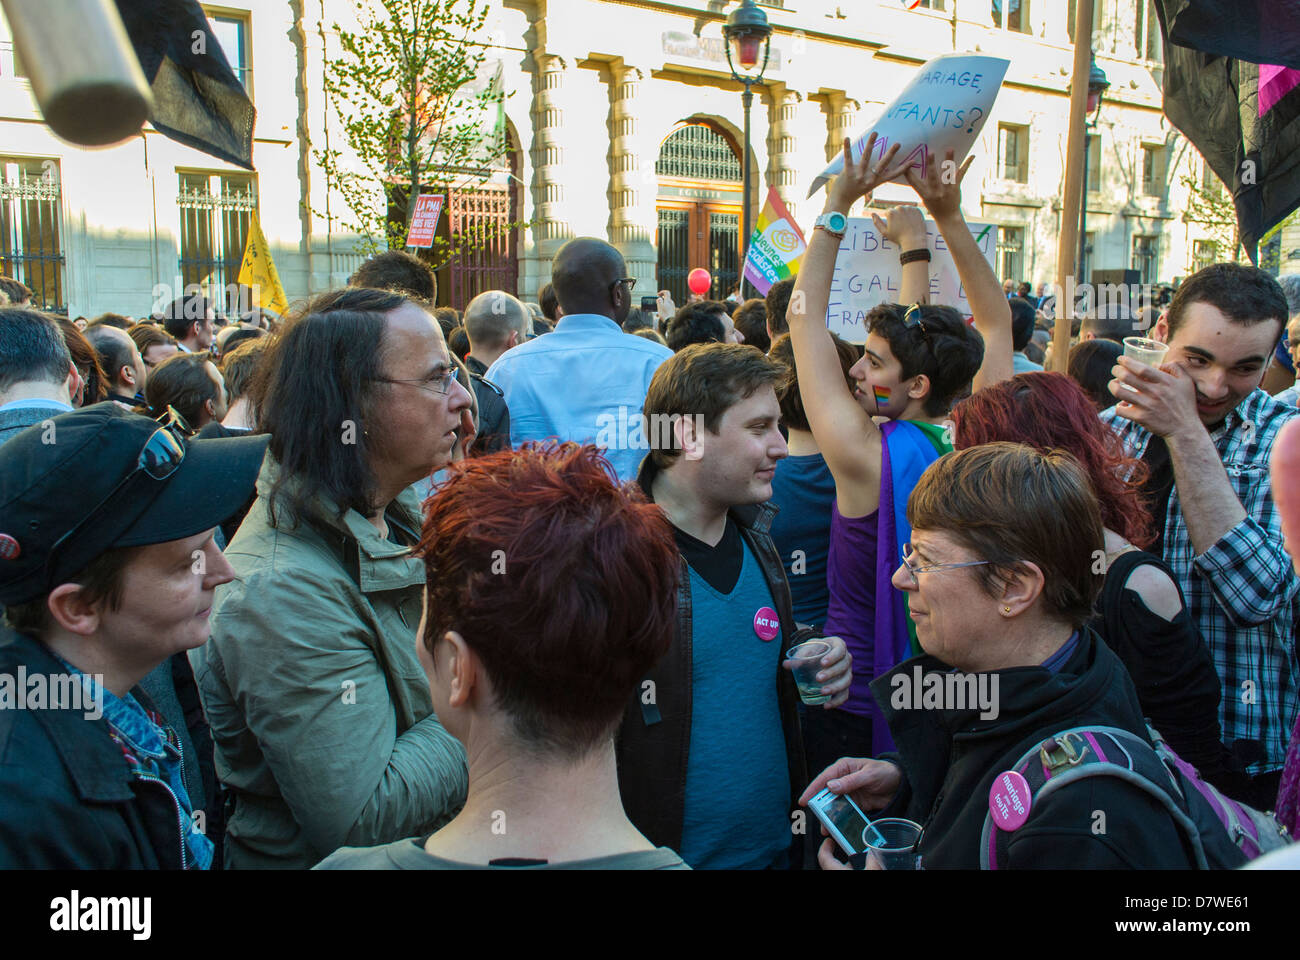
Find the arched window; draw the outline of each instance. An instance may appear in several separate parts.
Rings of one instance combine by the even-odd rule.
[[[679,306],[690,296],[685,277],[696,267],[708,269],[714,281],[709,298],[726,299],[739,277],[740,224],[742,169],[738,151],[729,138],[706,122],[692,121],[671,132],[662,143],[656,165],[659,182],[658,201],[658,288],[668,290]]]

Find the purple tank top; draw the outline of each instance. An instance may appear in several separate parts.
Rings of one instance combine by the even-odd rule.
[[[876,605],[876,567],[878,532],[878,511],[856,518],[846,519],[841,516],[837,503],[833,501],[827,564],[827,583],[829,594],[828,613],[823,631],[825,635],[842,637],[853,659],[853,676],[849,699],[839,708],[856,716],[870,717],[873,700],[868,687],[873,677],[874,633]]]

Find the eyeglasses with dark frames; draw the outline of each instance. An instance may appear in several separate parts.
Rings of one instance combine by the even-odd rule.
[[[611,294],[615,288],[626,283],[629,294],[635,288],[636,278],[621,278],[610,285]]]

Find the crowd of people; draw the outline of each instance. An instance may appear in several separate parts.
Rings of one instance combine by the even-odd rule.
[[[1064,373],[1043,372],[1050,304],[990,269],[961,214],[961,179],[893,167],[897,155],[867,148],[831,184],[798,274],[757,299],[637,298],[621,253],[594,237],[566,242],[534,304],[494,289],[456,310],[438,306],[435,276],[419,258],[395,250],[369,258],[346,284],[277,315],[259,309],[219,323],[220,306],[191,291],[146,318],[62,319],[32,308],[22,283],[0,281],[0,866],[52,868],[601,869],[848,869],[847,854],[807,813],[819,794],[850,798],[867,817],[905,818],[920,827],[913,854],[922,868],[1141,868],[1202,866],[1212,843],[1189,826],[1194,798],[1145,788],[1138,774],[1032,786],[1022,822],[989,827],[1003,780],[1115,763],[1116,743],[1172,750],[1207,788],[1294,831],[1300,818],[1300,668],[1295,647],[1300,577],[1283,537],[1286,471],[1269,468],[1299,442],[1300,276],[1280,282],[1248,265],[1217,263],[1185,279],[1166,302],[1086,305]],[[876,218],[902,256],[900,300],[871,310],[861,346],[825,329],[842,214],[900,174],[919,198]],[[972,314],[931,302],[925,210],[949,248]],[[812,696],[795,677],[794,647],[821,639]],[[1138,334],[1168,345],[1160,367],[1124,355],[1123,338]],[[993,702],[947,697],[968,676]],[[899,696],[916,681],[941,694]]]

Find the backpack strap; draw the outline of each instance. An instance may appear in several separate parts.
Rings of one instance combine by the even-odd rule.
[[[1186,803],[1176,779],[1147,741],[1125,729],[1103,726],[1082,726],[1068,729],[1037,743],[1025,752],[1012,768],[1024,778],[1030,789],[1030,817],[1042,799],[1076,781],[1097,776],[1111,776],[1127,782],[1159,802],[1187,837],[1193,850],[1198,868],[1209,869],[1199,830],[1184,808]],[[999,853],[1004,857],[1009,834],[995,826],[991,813],[986,814],[980,841],[980,869],[998,869]]]

